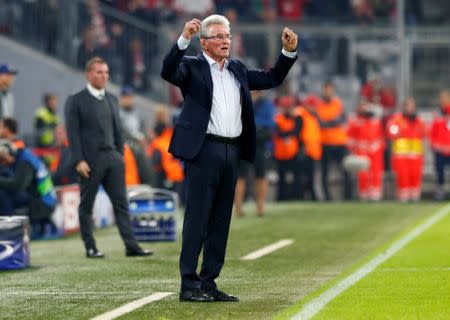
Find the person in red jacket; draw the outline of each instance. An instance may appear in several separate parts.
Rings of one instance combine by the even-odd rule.
[[[396,187],[397,197],[401,202],[414,201],[419,201],[421,194],[422,178],[424,159],[424,146],[423,141],[426,136],[426,130],[424,122],[417,114],[415,100],[410,97],[404,103],[402,112],[393,116],[388,123],[388,132],[389,136],[392,141],[392,151],[391,155],[392,169],[396,178]]]
[[[368,168],[358,173],[358,195],[361,200],[372,200],[377,201],[382,199],[383,181],[384,159],[383,157],[385,145],[384,140],[384,132],[381,120],[376,116],[372,107],[366,100],[362,100],[359,105],[354,116],[349,119],[348,126],[348,147],[352,154],[366,157],[370,160],[370,164]]]
[[[439,113],[435,115],[431,126],[430,137],[430,141],[431,147],[434,153],[435,166],[436,178],[437,176],[435,196],[437,200],[445,200],[444,179],[445,166],[450,165],[450,93],[447,89],[440,92],[440,109]]]

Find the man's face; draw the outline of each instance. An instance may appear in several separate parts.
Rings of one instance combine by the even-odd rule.
[[[10,83],[9,79],[9,75],[5,73],[0,73],[0,90],[4,91],[8,90],[10,86],[9,83]]]
[[[105,63],[94,63],[91,67],[91,68],[87,73],[86,75],[87,79],[91,85],[95,88],[99,90],[106,88],[107,83],[109,78],[109,69],[107,64]]]
[[[409,114],[415,114],[416,112],[416,104],[414,99],[410,98],[408,98],[405,102],[403,110],[404,110],[404,113]]]
[[[440,103],[442,108],[446,107],[450,105],[450,92],[446,90],[443,90],[440,94]]]
[[[216,61],[221,61],[229,57],[230,53],[231,39],[230,31],[225,25],[219,24],[213,24],[208,27],[208,39],[201,39],[201,45],[204,51]]]
[[[134,96],[132,95],[122,95],[120,98],[120,105],[125,109],[132,109],[134,105]]]
[[[334,95],[334,87],[331,85],[325,85],[322,90],[322,94],[324,98],[329,99],[331,99]]]
[[[0,121],[0,139],[8,139],[8,129],[4,126],[3,121]]]
[[[56,96],[52,96],[48,101],[48,106],[52,111],[56,112],[57,110],[58,104],[58,100]]]

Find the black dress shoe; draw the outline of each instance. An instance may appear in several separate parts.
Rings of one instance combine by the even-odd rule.
[[[179,301],[192,302],[213,302],[214,298],[206,293],[206,292],[200,289],[195,289],[193,290],[189,290],[182,292],[180,292]]]
[[[235,296],[227,294],[226,293],[216,289],[217,290],[207,292],[207,294],[213,297],[215,303],[216,302],[239,302],[239,298]]]
[[[126,256],[129,257],[140,257],[149,256],[153,254],[153,252],[152,251],[139,248],[140,249],[132,250],[126,250]]]
[[[86,253],[86,257],[89,258],[104,258],[104,254],[102,252],[95,248],[89,248],[91,249],[87,249]]]

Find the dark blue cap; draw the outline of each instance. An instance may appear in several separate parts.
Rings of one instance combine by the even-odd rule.
[[[0,74],[17,74],[18,72],[18,70],[12,66],[7,64],[0,64]]]
[[[133,88],[129,86],[123,86],[121,90],[121,95],[132,95],[133,93]]]

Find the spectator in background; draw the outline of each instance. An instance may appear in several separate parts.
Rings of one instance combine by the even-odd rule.
[[[258,20],[262,20],[263,12],[265,8],[265,2],[271,2],[269,1],[259,1],[237,0],[216,0],[215,3],[217,12],[220,12],[227,16],[225,12],[229,9],[232,9],[239,13],[239,19],[246,22],[253,22]]]
[[[13,145],[17,148],[23,148],[25,147],[25,143],[17,137],[18,131],[18,125],[17,121],[13,118],[2,118],[4,119],[0,119],[0,139],[5,139],[13,143]]]
[[[55,133],[56,145],[59,149],[59,154],[57,158],[54,163],[54,168],[51,168],[52,174],[52,179],[55,185],[61,185],[74,184],[78,182],[78,175],[71,162],[70,147],[69,149],[67,134],[65,127],[62,125],[58,125],[55,129]]]
[[[436,178],[435,196],[436,200],[443,200],[446,198],[445,191],[445,170],[446,166],[450,166],[450,92],[447,90],[442,90],[440,94],[440,109],[435,116],[431,126],[430,139],[431,147],[434,153],[434,164],[437,180]]]
[[[119,113],[122,126],[123,134],[125,140],[129,143],[135,144],[139,144],[144,148],[145,138],[145,131],[144,120],[135,107],[134,93],[132,88],[129,86],[124,86],[121,90],[120,101],[119,101],[121,109],[120,107]]]
[[[391,155],[392,169],[395,175],[397,197],[400,202],[419,201],[421,196],[422,179],[424,159],[424,140],[426,136],[426,129],[423,120],[417,115],[416,104],[414,99],[410,97],[404,102],[401,113],[395,115],[388,121],[388,133],[392,141],[392,151]]]
[[[348,146],[351,153],[355,155],[364,157],[369,160],[369,165],[367,169],[363,170],[358,173],[358,194],[360,200],[369,200],[378,201],[382,199],[384,160],[384,150],[385,146],[384,137],[384,130],[379,116],[376,115],[371,104],[364,100],[361,100],[358,106],[355,115],[349,119],[348,130]]]
[[[238,22],[238,18],[239,16],[237,10],[234,8],[228,8],[224,11],[224,15],[230,22],[234,27],[233,32],[233,45],[231,48],[231,55],[236,58],[241,59],[245,54],[244,41],[243,36],[241,32],[239,32]]]
[[[39,236],[44,235],[48,224],[51,228],[51,231],[56,232],[56,228],[51,221],[51,216],[56,205],[56,195],[50,175],[46,167],[42,161],[27,148],[18,149],[10,142],[4,141],[0,143],[0,164],[11,168],[13,173],[11,177],[4,177],[0,176],[0,205],[3,212],[14,212],[15,209],[26,207],[29,209],[30,220],[35,230],[34,235]]]
[[[15,77],[18,72],[15,68],[7,64],[1,64],[0,67],[0,119],[14,116],[15,108],[14,97],[11,91],[11,88],[15,81]]]
[[[139,37],[134,37],[130,42],[128,48],[124,57],[124,84],[132,87],[137,91],[142,92],[146,91],[148,87],[148,73],[147,75],[148,67],[145,60],[144,48],[142,41]]]
[[[300,188],[298,182],[298,169],[300,153],[304,152],[303,148],[300,144],[300,134],[303,125],[302,120],[295,112],[296,100],[291,96],[278,97],[278,104],[282,110],[275,115],[275,131],[273,136],[274,152],[274,157],[277,163],[278,175],[278,182],[277,199],[281,201],[288,200],[295,200],[299,198]]]
[[[343,167],[343,159],[348,154],[347,145],[347,135],[346,128],[347,116],[344,108],[341,99],[335,95],[335,90],[334,85],[330,82],[325,82],[322,88],[322,98],[318,106],[317,111],[320,123],[321,131],[321,138],[323,150],[323,154],[321,163],[322,171],[322,186],[326,201],[332,200],[329,190],[329,175],[332,163],[336,163],[340,172],[342,177],[343,193],[343,198],[347,200],[351,199],[352,189],[349,175]]]
[[[175,158],[168,150],[173,132],[173,128],[167,108],[160,108],[156,111],[157,115],[156,118],[157,120],[154,127],[154,132],[155,136],[147,150],[147,156],[150,157],[156,177],[155,182],[155,187],[169,189],[177,192],[182,203],[184,203],[183,190],[184,173],[182,164],[180,160]]]
[[[368,75],[368,81],[362,86],[360,94],[368,103],[380,105],[383,109],[383,122],[392,115],[395,110],[396,104],[395,89],[391,86],[382,84],[379,74],[372,73]]]
[[[42,36],[44,43],[45,48],[45,52],[50,55],[56,55],[56,45],[58,40],[59,26],[58,16],[59,12],[59,0],[45,0],[42,5],[41,12],[41,16],[43,20],[42,32]]]
[[[303,14],[304,6],[312,0],[277,0],[277,5],[278,15],[280,19],[298,22],[303,19]]]
[[[85,68],[87,62],[91,57],[96,56],[100,56],[103,54],[103,50],[98,47],[95,40],[95,32],[93,27],[89,26],[84,29],[82,41],[78,49],[77,58],[77,64],[78,68],[83,69]]]
[[[322,149],[320,131],[320,126],[316,110],[318,105],[320,104],[320,98],[311,94],[304,101],[302,105],[296,108],[295,112],[302,120],[303,125],[299,136],[300,142],[304,149],[298,168],[298,175],[300,190],[300,199],[307,199],[308,192],[310,195],[310,200],[314,201],[318,200],[314,185],[314,174],[316,170],[316,163],[322,159]]]
[[[58,104],[58,99],[56,95],[51,93],[46,93],[43,97],[43,101],[44,105],[36,111],[34,124],[35,130],[36,145],[39,147],[54,147],[56,144],[55,130],[60,122],[60,118],[57,114]]]
[[[94,33],[95,44],[99,47],[104,48],[109,48],[111,44],[110,41],[104,16],[100,9],[99,0],[86,0],[87,17],[88,23],[93,29]]]
[[[257,211],[258,216],[262,217],[265,211],[264,207],[268,186],[266,175],[268,164],[272,155],[271,148],[271,141],[275,126],[274,117],[275,106],[272,101],[267,98],[262,91],[251,91],[254,112],[255,116],[256,134],[256,145],[255,162],[253,165],[244,160],[240,160],[239,170],[235,193],[235,211],[238,217],[243,215],[242,206],[245,197],[246,183],[250,167],[254,167],[255,185],[255,195]]]
[[[352,16],[352,22],[360,24],[370,24],[374,22],[374,10],[372,4],[367,0],[351,0]]]
[[[195,1],[189,0],[174,0],[173,5],[174,8],[178,14],[179,17],[182,17],[183,20],[189,19],[193,17],[204,17],[212,13],[215,9],[215,4],[213,0],[199,0]]]
[[[119,99],[120,107],[119,114],[121,122],[124,140],[127,145],[127,157],[129,165],[128,176],[132,176],[130,167],[131,169],[134,165],[134,161],[137,168],[139,179],[139,183],[147,184],[151,184],[152,177],[151,174],[151,168],[149,164],[145,153],[146,139],[145,132],[146,132],[143,119],[135,107],[135,103],[133,89],[128,86],[123,86],[121,92],[120,101]],[[135,178],[133,181],[137,181]]]

